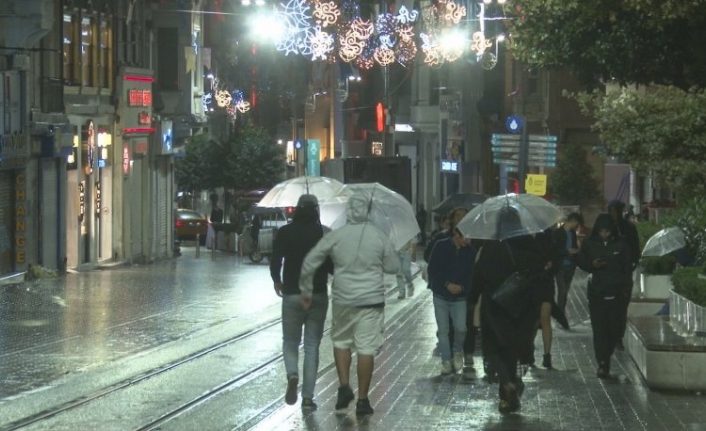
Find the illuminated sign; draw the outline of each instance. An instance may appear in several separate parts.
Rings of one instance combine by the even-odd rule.
[[[85,210],[85,181],[81,181],[78,185],[78,200],[79,208],[78,217],[80,223],[84,220]]]
[[[378,132],[383,132],[385,123],[385,111],[384,107],[382,103],[378,103],[376,106],[376,127]]]
[[[133,107],[150,107],[152,104],[152,90],[128,89],[128,106]]]
[[[145,111],[143,111],[138,114],[138,124],[143,126],[152,124],[151,123],[151,114]]]
[[[447,172],[458,173],[459,171],[459,162],[455,160],[441,160],[441,171],[443,172]]]
[[[84,160],[84,171],[86,175],[90,175],[93,171],[93,167],[95,162],[96,142],[96,138],[94,125],[93,121],[89,120],[86,125],[86,135],[85,144],[86,156]]]
[[[94,191],[95,197],[94,195],[95,205],[95,216],[96,218],[100,218],[101,208],[101,183],[96,181]]]
[[[127,176],[130,172],[130,156],[128,144],[125,144],[123,148],[123,173]]]

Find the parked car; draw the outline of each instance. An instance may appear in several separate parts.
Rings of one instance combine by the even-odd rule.
[[[175,234],[178,240],[189,239],[196,239],[196,234],[200,235],[200,244],[205,244],[209,223],[207,219],[197,211],[189,209],[177,209],[175,213]]]

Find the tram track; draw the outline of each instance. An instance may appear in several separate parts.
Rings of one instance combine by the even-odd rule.
[[[165,365],[160,365],[142,373],[106,387],[93,391],[86,395],[71,400],[61,404],[2,426],[1,431],[13,431],[36,424],[60,414],[65,413],[83,406],[109,395],[175,369],[233,344],[254,336],[281,323],[282,318],[277,318],[268,321],[254,328],[225,340],[216,344],[180,358]]]

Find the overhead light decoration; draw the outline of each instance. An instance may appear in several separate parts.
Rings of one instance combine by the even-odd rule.
[[[281,9],[277,13],[284,27],[284,32],[276,47],[279,51],[284,51],[285,55],[292,54],[299,54],[307,56],[312,53],[309,41],[312,34],[312,29],[310,9],[306,0],[290,0],[285,5],[281,5]]]
[[[312,60],[316,60],[318,59],[325,60],[328,58],[328,54],[334,49],[334,39],[332,35],[322,30],[318,25],[310,35],[308,42],[310,45]]]
[[[232,100],[232,96],[231,96],[230,92],[229,92],[225,90],[221,90],[217,92],[216,93],[215,98],[216,102],[219,107],[224,108],[230,105]]]
[[[466,7],[459,5],[451,0],[442,0],[438,2],[442,6],[443,12],[443,19],[448,23],[459,24],[462,18],[466,16]]]
[[[339,57],[346,62],[351,62],[362,54],[368,40],[373,35],[374,27],[371,21],[361,19],[360,17],[355,17],[348,25],[343,34],[343,37],[339,38],[340,47],[339,48]]]
[[[337,5],[333,1],[325,2],[316,1],[314,5],[314,10],[313,15],[318,21],[321,26],[325,28],[336,23],[341,13]]]

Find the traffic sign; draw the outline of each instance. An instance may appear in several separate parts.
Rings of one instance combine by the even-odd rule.
[[[530,134],[528,138],[530,142],[534,141],[539,142],[557,142],[557,137],[553,135],[538,135]],[[492,141],[520,141],[521,136],[512,134],[492,134]]]
[[[506,129],[511,133],[520,133],[522,129],[523,124],[523,120],[521,117],[513,116],[509,116],[506,120],[505,125]]]

